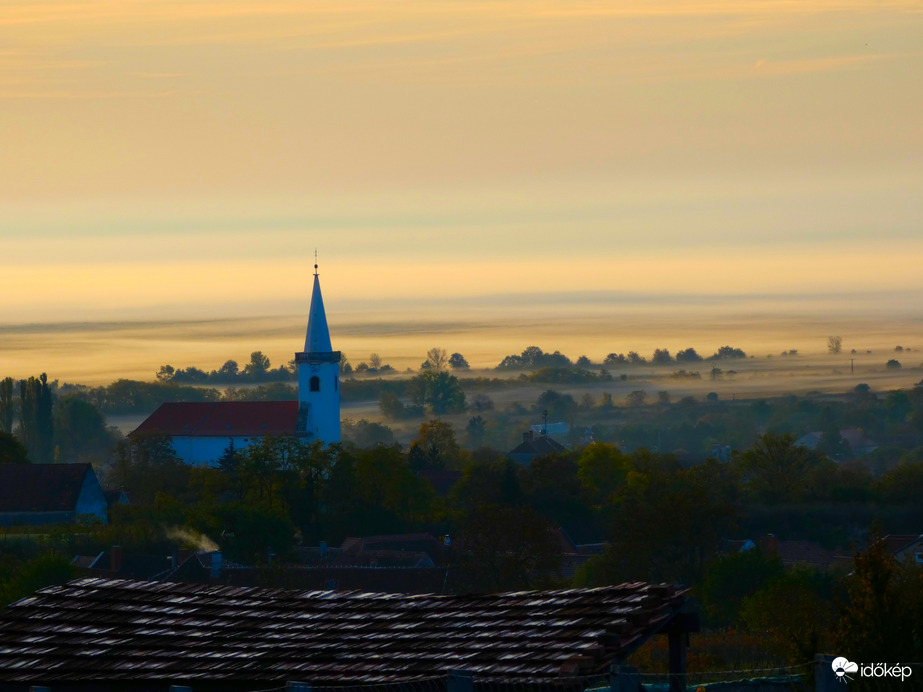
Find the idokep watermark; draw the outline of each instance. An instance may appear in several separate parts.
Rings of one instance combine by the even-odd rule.
[[[864,678],[884,678],[905,680],[912,675],[912,668],[906,665],[886,663],[854,663],[843,657],[836,657],[831,664],[838,681],[846,683],[857,675]]]

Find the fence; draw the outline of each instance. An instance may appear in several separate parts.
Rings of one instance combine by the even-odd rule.
[[[607,675],[579,676],[564,678],[511,680],[481,679],[465,671],[455,671],[445,675],[391,683],[348,685],[316,685],[306,682],[292,681],[272,687],[252,688],[240,685],[221,686],[215,683],[203,683],[201,688],[179,685],[163,686],[163,692],[912,692],[923,691],[923,663],[893,664],[859,664],[858,670],[838,673],[833,668],[834,656],[818,655],[814,661],[795,666],[776,668],[699,672],[681,676],[641,674],[632,666],[613,666]],[[33,686],[29,692],[57,692],[56,688]],[[896,665],[901,669],[897,675],[893,672]]]

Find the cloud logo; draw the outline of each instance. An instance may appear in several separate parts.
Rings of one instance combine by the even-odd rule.
[[[859,668],[857,663],[848,661],[845,657],[836,657],[832,663],[832,668],[838,680],[844,682],[848,679],[852,679],[847,673],[854,673],[858,672]]]

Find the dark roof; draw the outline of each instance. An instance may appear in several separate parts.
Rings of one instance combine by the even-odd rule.
[[[174,436],[228,437],[234,436],[295,435],[298,413],[298,401],[240,401],[236,402],[184,402],[164,403],[133,431],[131,435],[159,433]]]
[[[521,456],[528,455],[532,457],[546,456],[547,454],[567,452],[567,448],[563,445],[547,435],[534,435],[531,431],[524,434],[523,442],[509,452],[510,456]]]
[[[552,680],[568,675],[602,673],[673,619],[685,598],[668,585],[626,584],[601,588],[458,596],[442,596],[268,589],[80,578],[62,586],[47,587],[15,603],[0,615],[0,680],[47,685],[56,682],[177,681],[278,682],[295,679],[315,684],[377,683],[419,679],[464,669],[483,681]]]
[[[92,472],[91,464],[0,464],[0,512],[69,512],[75,509],[86,474]]]

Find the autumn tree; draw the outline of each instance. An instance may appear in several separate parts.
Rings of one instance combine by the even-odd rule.
[[[451,425],[443,421],[431,420],[420,425],[417,437],[412,443],[408,451],[408,458],[411,468],[418,470],[424,468],[458,468],[462,460],[462,451],[457,442],[454,430]]]

